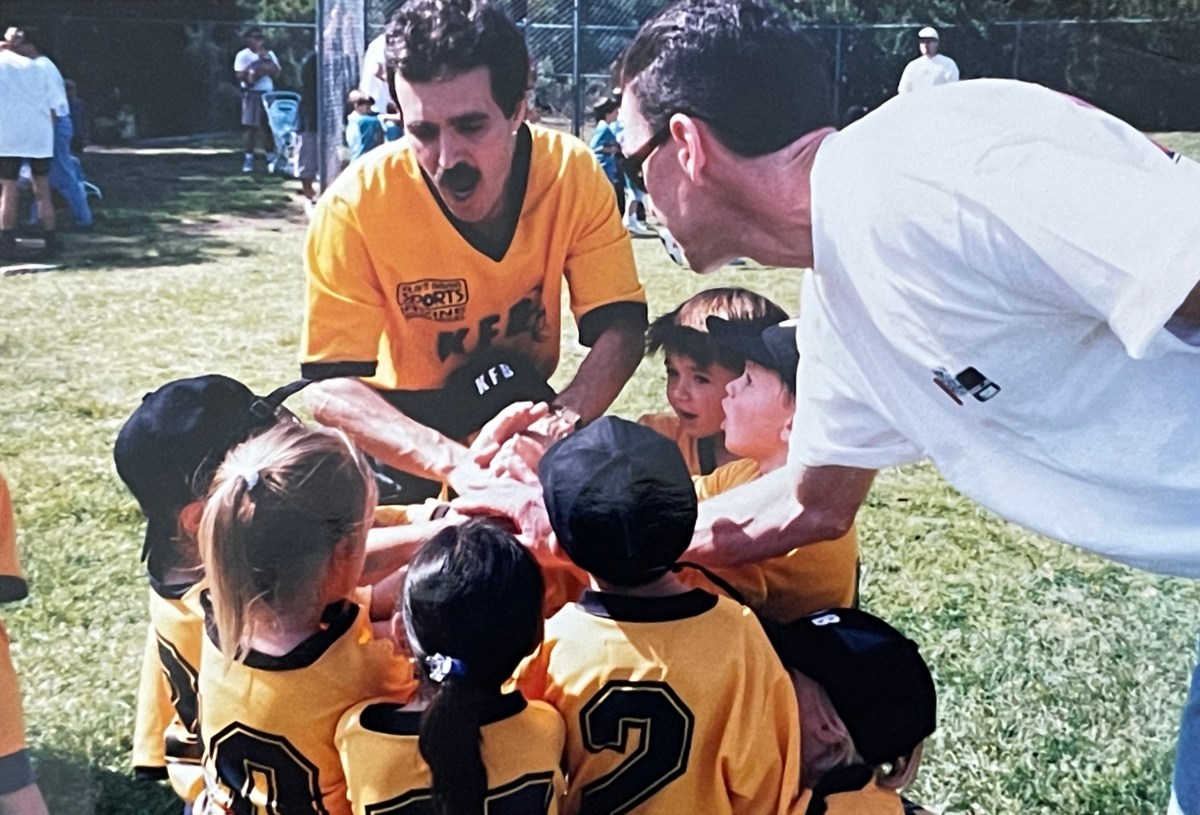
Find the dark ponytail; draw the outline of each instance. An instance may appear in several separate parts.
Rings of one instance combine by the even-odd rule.
[[[481,519],[439,531],[421,550],[409,565],[400,607],[408,637],[431,695],[419,729],[419,751],[431,769],[434,804],[440,815],[482,815],[487,791],[487,773],[481,757],[480,730],[490,703],[501,697],[501,687],[512,675],[522,659],[536,648],[542,637],[543,578],[535,559],[512,535]]]
[[[448,677],[439,686],[421,719],[419,734],[419,752],[431,769],[434,803],[439,815],[482,815],[487,791],[487,773],[481,757],[480,730],[485,693],[460,677]]]

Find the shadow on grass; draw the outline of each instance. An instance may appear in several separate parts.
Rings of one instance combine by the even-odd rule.
[[[102,188],[105,197],[94,205],[95,231],[69,236],[63,262],[70,267],[122,267],[183,265],[257,254],[255,245],[247,239],[249,231],[303,228],[304,217],[291,188],[295,183],[281,176],[267,176],[261,164],[253,176],[240,173],[241,153],[232,145],[210,143],[140,148],[103,148],[87,152],[84,161],[88,178]]]
[[[145,813],[149,815],[174,815],[182,810],[182,803],[165,782],[139,781],[133,778],[132,773],[120,773],[95,767],[87,759],[58,751],[33,748],[32,753],[40,788],[51,815],[114,815],[132,812]]]

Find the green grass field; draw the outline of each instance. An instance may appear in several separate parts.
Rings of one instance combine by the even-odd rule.
[[[28,733],[52,813],[169,813],[179,808],[167,789],[132,781],[128,766],[135,686],[145,629],[145,582],[137,557],[142,531],[141,515],[115,476],[110,451],[117,430],[144,393],[171,378],[216,371],[239,377],[261,392],[296,375],[303,286],[300,247],[305,223],[292,182],[241,177],[233,150],[178,149],[88,154],[88,173],[106,189],[95,235],[67,235],[66,270],[0,280],[0,467],[11,483],[32,598],[2,611],[24,687]],[[1165,810],[1175,733],[1200,627],[1200,584],[1137,573],[1031,534],[996,518],[948,488],[930,466],[884,471],[859,517],[863,556],[863,603],[917,639],[934,670],[940,695],[940,724],[911,797],[947,813],[1159,813]],[[702,278],[672,265],[654,240],[641,240],[634,247],[655,315],[707,286],[738,284],[759,290],[795,311],[799,272],[750,266]],[[649,360],[626,387],[613,412],[630,417],[664,406],[662,365]],[[1200,156],[1200,135],[1167,133],[1164,141]],[[582,352],[569,338],[557,382],[565,382]]]

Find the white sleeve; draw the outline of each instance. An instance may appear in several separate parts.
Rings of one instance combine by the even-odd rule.
[[[1157,335],[1200,278],[1200,179],[1131,126],[1099,110],[1084,107],[1048,90],[1042,103],[1027,112],[1038,120],[1041,141],[999,145],[978,161],[971,186],[978,201],[990,211],[990,223],[1003,227],[990,236],[997,256],[1014,261],[992,271],[1007,284],[1056,306],[1089,312],[1106,322],[1133,358],[1145,357]],[[1014,257],[1009,241],[1014,239],[1027,250]]]
[[[255,55],[247,49],[243,49],[236,54],[232,69],[236,72],[245,71],[257,59]]]
[[[959,69],[956,62],[953,59],[949,58],[950,77],[950,81],[959,81],[960,77]]]
[[[850,382],[850,366],[838,362],[838,356],[847,352],[819,310],[810,305],[815,298],[804,298],[805,304],[797,331],[801,352],[801,360],[797,375],[797,400],[792,432],[789,441],[789,463],[798,463],[809,467],[835,465],[868,469],[877,469],[918,460],[923,456],[886,418],[870,406],[865,395],[857,391]]]
[[[905,67],[902,73],[897,89],[897,94],[903,94],[909,92],[911,89],[911,83],[910,76],[912,64],[910,61]]]

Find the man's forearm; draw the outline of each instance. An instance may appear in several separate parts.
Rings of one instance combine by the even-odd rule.
[[[314,383],[305,392],[305,401],[317,421],[326,426],[340,428],[367,454],[395,468],[434,480],[446,480],[453,469],[469,459],[467,448],[437,431],[411,419],[389,404],[376,392],[359,379],[341,378]]]
[[[685,558],[709,566],[728,566],[780,556],[799,546],[840,537],[848,532],[873,480],[874,471],[843,467],[803,468],[788,466],[701,503],[696,530]]]
[[[574,379],[554,400],[555,404],[572,409],[586,422],[596,419],[611,405],[636,369],[643,355],[644,343],[644,325],[636,319],[623,319],[616,321],[601,334],[581,363]]]

